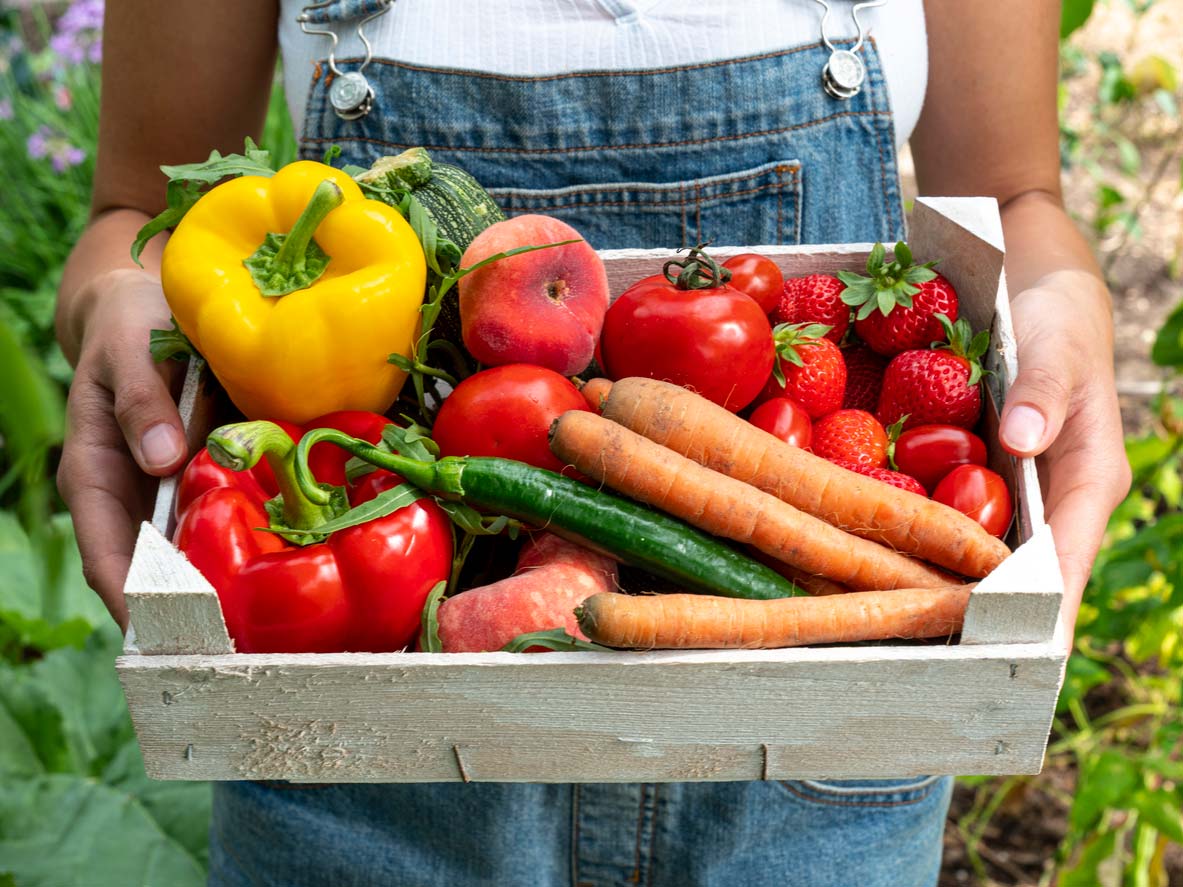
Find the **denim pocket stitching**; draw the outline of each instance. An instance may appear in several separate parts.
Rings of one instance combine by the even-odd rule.
[[[912,784],[877,789],[870,787],[831,788],[814,781],[802,780],[798,781],[778,780],[778,784],[792,795],[805,801],[843,807],[898,807],[916,804],[928,798],[944,778],[938,775],[929,777]],[[886,800],[887,796],[897,794],[904,796],[893,800]]]
[[[598,183],[552,189],[488,188],[490,195],[507,210],[529,210],[541,207],[558,210],[586,207],[614,207],[667,208],[687,205],[686,185],[693,186],[695,207],[713,205],[775,188],[796,187],[801,167],[800,161],[775,161],[753,170],[688,182],[620,182]],[[773,180],[736,190],[718,191],[704,197],[701,192],[705,185],[716,187],[748,181],[754,182],[769,176],[776,176]],[[584,200],[598,193],[627,192],[648,196],[647,200]],[[789,182],[785,181],[785,172],[790,173]]]

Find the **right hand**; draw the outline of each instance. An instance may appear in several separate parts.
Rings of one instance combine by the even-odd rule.
[[[118,625],[126,632],[128,614],[122,593],[140,521],[150,514],[156,485],[153,477],[168,476],[180,468],[188,455],[183,426],[169,388],[174,366],[157,366],[148,352],[151,329],[168,329],[170,315],[158,280],[142,270],[120,269],[102,275],[86,287],[81,339],[74,377],[67,403],[67,432],[57,476],[58,487],[72,516],[86,581],[101,597]]]

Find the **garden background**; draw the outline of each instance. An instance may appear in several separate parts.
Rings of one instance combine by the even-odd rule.
[[[1097,250],[1113,291],[1117,321],[1117,368],[1135,483],[1115,517],[1086,596],[1043,774],[1036,777],[960,778],[948,822],[942,885],[1183,886],[1183,495],[1180,455],[1183,450],[1183,148],[1179,70],[1183,63],[1183,0],[1066,0],[1063,12],[1061,134],[1067,204]],[[96,138],[102,1],[24,2],[0,6],[0,503],[0,887],[146,884],[180,887],[205,883],[209,786],[147,780],[113,664],[122,639],[100,603],[84,584],[70,524],[52,480],[64,430],[64,397],[72,372],[53,341],[53,306],[64,258],[86,221]],[[292,158],[294,145],[278,84],[262,143],[281,161]]]

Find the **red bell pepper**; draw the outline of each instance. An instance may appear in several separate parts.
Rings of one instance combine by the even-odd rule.
[[[293,425],[261,422],[225,427],[211,435],[210,445],[224,444],[242,458],[244,471],[222,467],[211,457],[209,445],[195,456],[180,479],[177,499],[178,521],[174,541],[218,592],[229,632],[240,652],[274,652],[395,651],[411,645],[418,630],[421,611],[431,588],[448,578],[452,565],[453,541],[450,519],[431,498],[420,498],[386,516],[333,532],[324,540],[300,546],[267,529],[273,522],[265,504],[280,493],[284,526],[309,531],[335,514],[306,500],[290,474],[295,442],[305,429]],[[313,447],[309,463],[318,482],[346,489],[348,506],[356,506],[403,482],[397,475],[378,469],[348,484],[344,470],[350,454],[327,444]],[[350,411],[330,414],[310,422],[306,428],[330,427],[377,444],[390,420],[373,413]],[[226,431],[229,443],[217,436]]]

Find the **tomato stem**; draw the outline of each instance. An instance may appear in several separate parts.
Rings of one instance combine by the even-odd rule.
[[[731,278],[732,274],[731,270],[719,264],[704,251],[705,243],[688,248],[688,257],[682,260],[672,258],[664,263],[662,271],[667,280],[681,290],[692,290],[716,288],[725,285]]]

